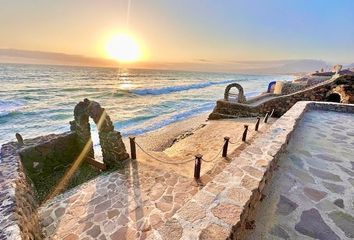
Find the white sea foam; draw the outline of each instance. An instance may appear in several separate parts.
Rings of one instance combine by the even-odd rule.
[[[5,116],[13,112],[15,112],[19,110],[23,107],[23,102],[17,101],[0,100],[0,117]]]
[[[169,94],[169,93],[185,91],[195,89],[199,89],[209,87],[215,85],[227,84],[232,82],[236,82],[236,80],[227,80],[223,81],[214,81],[204,82],[186,85],[182,85],[166,87],[158,88],[150,88],[133,90],[132,92],[135,94],[140,95],[156,95]]]

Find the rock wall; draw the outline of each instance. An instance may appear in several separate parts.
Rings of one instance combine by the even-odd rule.
[[[279,117],[287,111],[298,101],[326,101],[326,98],[332,93],[338,93],[341,97],[341,103],[354,103],[354,76],[340,76],[338,78],[329,80],[318,85],[313,86],[304,90],[287,95],[272,98],[269,100],[256,105],[232,103],[224,100],[218,100],[213,111],[209,116],[209,119],[216,119],[238,117],[250,117],[259,115],[263,115],[267,112],[272,111],[274,108],[275,111],[273,116]]]
[[[27,177],[31,180],[32,186],[38,201],[40,203],[56,184],[63,176],[65,172],[73,162],[79,154],[80,150],[77,145],[77,140],[75,132],[68,132],[61,134],[53,134],[32,139],[25,140],[25,144],[18,149]]]
[[[23,168],[19,154],[17,152],[18,147],[16,143],[9,143],[2,146],[1,153],[2,162],[0,164],[0,239],[42,239],[41,230],[38,222],[37,211],[37,206],[31,186],[29,185],[25,174]]]

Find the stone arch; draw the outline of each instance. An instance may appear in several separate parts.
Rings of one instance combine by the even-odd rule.
[[[240,103],[245,103],[246,101],[246,99],[244,95],[244,91],[241,85],[237,83],[231,83],[233,84],[229,84],[225,89],[224,95],[224,99],[225,101],[229,101],[230,90],[233,88],[237,88],[239,92],[238,95],[237,102]]]
[[[90,141],[91,145],[86,157],[93,157],[93,150],[89,120],[89,117],[91,117],[97,126],[100,143],[102,149],[102,153],[103,161],[109,169],[115,165],[120,161],[128,158],[129,156],[127,152],[120,133],[114,130],[114,127],[111,120],[109,116],[106,112],[104,108],[102,108],[98,102],[87,100],[89,99],[84,99],[84,101],[79,102],[74,109],[74,121],[70,121],[71,131],[76,131],[79,146],[82,150]]]

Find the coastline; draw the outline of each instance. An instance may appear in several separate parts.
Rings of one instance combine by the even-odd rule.
[[[190,118],[185,119],[170,124],[156,130],[151,131],[135,136],[138,142],[142,144],[147,150],[152,151],[163,151],[168,148],[172,146],[175,142],[188,136],[194,134],[194,132],[207,124],[207,119],[210,113],[209,112],[205,112],[194,116]],[[128,152],[130,151],[129,146],[129,137],[123,137],[123,141],[126,147]]]

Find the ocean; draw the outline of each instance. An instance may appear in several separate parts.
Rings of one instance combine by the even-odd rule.
[[[73,118],[73,112],[74,106],[85,98],[99,102],[106,109],[112,120],[116,129],[121,132],[123,136],[142,134],[201,113],[210,112],[213,108],[217,99],[223,98],[224,87],[228,84],[234,82],[241,84],[245,90],[246,97],[255,96],[266,90],[269,82],[276,80],[291,80],[294,76],[286,75],[262,75],[176,71],[81,67],[33,65],[7,64],[0,64],[0,146],[6,142],[15,140],[15,132],[20,133],[25,139],[51,133],[61,133],[69,130],[69,123]]]

